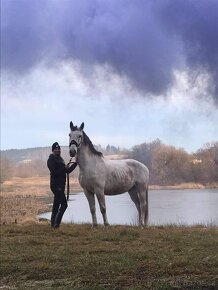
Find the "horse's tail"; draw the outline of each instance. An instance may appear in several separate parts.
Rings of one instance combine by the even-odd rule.
[[[145,219],[144,222],[146,226],[148,222],[149,211],[148,208],[149,210],[148,203],[148,183],[146,186],[146,191],[145,189],[146,198],[145,196],[146,200],[146,206]]]

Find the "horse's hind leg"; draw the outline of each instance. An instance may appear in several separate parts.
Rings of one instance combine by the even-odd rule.
[[[140,203],[138,195],[138,191],[136,187],[137,186],[135,186],[131,188],[128,192],[131,198],[131,199],[134,203],[135,204],[138,211],[139,219],[139,225],[141,221],[141,214]]]
[[[148,187],[143,185],[139,185],[138,188],[139,189],[138,194],[140,203],[141,215],[141,225],[145,225],[147,224],[148,216]]]
[[[89,203],[90,210],[92,217],[92,221],[93,227],[96,227],[97,225],[96,208],[95,205],[95,198],[94,194],[85,189],[84,188],[84,192],[86,196]]]
[[[105,196],[103,191],[101,190],[97,191],[96,190],[96,195],[99,203],[100,209],[101,212],[103,217],[104,225],[107,226],[109,225],[107,217],[106,211]]]

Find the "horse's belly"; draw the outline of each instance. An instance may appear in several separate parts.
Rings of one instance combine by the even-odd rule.
[[[126,184],[120,184],[113,186],[107,186],[106,184],[105,189],[104,191],[105,195],[115,195],[124,193],[128,191],[132,188],[134,184],[130,183]]]

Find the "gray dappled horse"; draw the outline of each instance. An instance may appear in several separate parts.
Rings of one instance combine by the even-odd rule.
[[[116,195],[128,192],[138,211],[139,217],[139,225],[142,226],[147,223],[148,213],[148,188],[149,172],[147,167],[138,161],[130,159],[120,160],[105,160],[101,152],[97,152],[89,138],[83,130],[84,128],[84,123],[82,123],[80,127],[74,126],[72,122],[70,122],[70,127],[71,131],[69,135],[69,152],[71,157],[75,156],[80,170],[79,177],[80,186],[81,185],[88,200],[92,217],[93,226],[97,226],[96,210],[95,205],[95,198],[94,194],[96,194],[100,207],[104,222],[104,225],[109,225],[107,220],[105,200],[105,195]]]

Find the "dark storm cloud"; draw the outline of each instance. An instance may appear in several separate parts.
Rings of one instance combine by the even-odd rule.
[[[211,76],[210,91],[213,95],[215,103],[218,105],[218,0],[209,0],[207,1],[203,0],[195,1],[185,0],[187,1],[179,0],[174,1],[172,0],[164,0],[157,8],[157,16],[162,26],[169,34],[180,37],[184,48],[184,55],[187,67],[191,70],[195,69],[194,76],[196,72],[206,71]]]
[[[73,60],[77,59],[87,66],[94,64],[109,64],[114,71],[129,78],[134,87],[153,94],[163,94],[173,84],[173,69],[184,69],[184,60],[188,68],[200,71],[205,70],[211,75],[214,99],[217,103],[217,85],[216,85],[218,66],[218,1],[214,0],[185,1],[175,0],[166,1],[118,0],[103,1],[97,0],[80,0],[76,1],[66,0],[30,0],[2,0],[2,67],[13,72],[25,73],[41,61]]]

